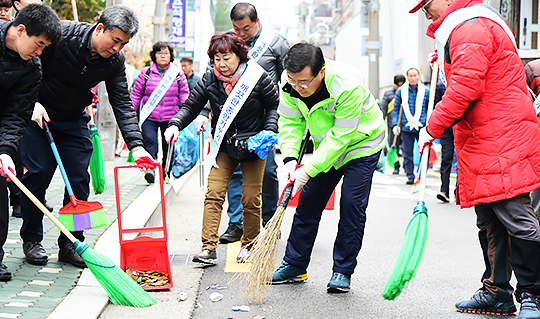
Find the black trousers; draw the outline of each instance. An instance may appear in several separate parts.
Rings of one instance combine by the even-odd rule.
[[[90,178],[88,169],[93,147],[87,124],[90,118],[88,114],[84,114],[76,119],[68,121],[50,121],[49,126],[73,191],[76,198],[84,201],[88,199]],[[24,165],[28,170],[24,175],[22,180],[24,185],[43,203],[46,190],[49,186],[57,166],[56,161],[45,133],[35,122],[29,122],[21,141],[21,158]],[[24,194],[21,198],[21,208],[23,223],[20,232],[21,238],[25,241],[40,242],[43,238],[43,214]],[[58,242],[60,248],[64,247],[71,241],[61,232]],[[72,232],[76,238],[83,242],[84,236],[82,231]],[[67,191],[65,191],[63,205],[69,204],[70,200]]]
[[[441,178],[441,186],[440,191],[448,196],[449,194],[449,189],[450,175],[452,166],[454,151],[454,137],[452,128],[448,128],[440,138],[441,148],[441,166],[440,170]]]

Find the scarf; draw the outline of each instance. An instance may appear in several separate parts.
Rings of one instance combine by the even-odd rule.
[[[404,126],[408,126],[412,130],[418,130],[423,126],[419,120],[421,116],[425,92],[426,92],[425,87],[420,81],[417,87],[418,91],[416,96],[415,107],[415,112],[414,117],[411,113],[410,108],[408,103],[409,97],[409,84],[407,81],[401,88],[403,110],[408,123]]]
[[[223,82],[223,85],[226,92],[228,96],[229,96],[237,82],[238,82],[240,78],[243,74],[246,68],[246,63],[240,63],[235,73],[229,76],[225,76],[219,72],[215,64],[214,65],[214,73],[218,79],[219,80]]]

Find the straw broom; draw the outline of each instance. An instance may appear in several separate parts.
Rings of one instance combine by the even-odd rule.
[[[49,219],[72,241],[76,248],[77,253],[79,253],[97,280],[108,295],[113,304],[133,306],[134,307],[146,307],[155,304],[156,300],[146,292],[131,278],[108,258],[90,248],[89,245],[76,239],[59,221],[45,207],[16,177],[11,171],[5,170],[8,176]]]
[[[422,256],[425,245],[427,239],[428,223],[427,209],[424,201],[429,152],[430,146],[426,145],[423,150],[421,164],[421,171],[419,189],[419,198],[417,204],[413,210],[413,216],[406,230],[404,239],[396,260],[392,271],[382,293],[383,298],[389,300],[393,300],[399,296],[409,281],[413,279],[415,275]],[[433,65],[431,89],[429,98],[427,118],[429,118],[433,109],[437,78],[438,68],[438,62]]]
[[[247,298],[250,303],[264,303],[271,283],[271,276],[274,270],[280,236],[280,229],[287,206],[291,196],[294,182],[289,182],[283,192],[277,209],[273,216],[266,225],[265,230],[261,232],[255,241],[247,262],[251,264],[251,270],[247,273],[238,273],[233,280],[240,278],[243,282],[243,287],[239,296]],[[298,163],[300,163],[305,152],[310,136],[309,130],[302,144],[299,154]]]

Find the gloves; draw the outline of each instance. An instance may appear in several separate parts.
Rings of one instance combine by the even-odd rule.
[[[205,127],[209,120],[208,117],[202,115],[198,115],[194,121],[193,122],[196,128],[197,132],[201,131],[202,128]]]
[[[293,173],[296,168],[297,164],[297,161],[295,160],[290,160],[284,165],[285,173],[285,174],[288,180],[290,177],[291,173]]]
[[[31,120],[34,121],[43,129],[43,120],[47,121],[45,122],[50,122],[50,119],[44,107],[38,102],[36,102],[34,108]]]
[[[421,129],[419,133],[418,145],[419,149],[419,153],[422,154],[426,145],[431,145],[434,140],[434,138],[428,133],[426,128],[425,127]]]
[[[0,175],[6,177],[7,177],[7,170],[8,170],[15,175],[15,166],[11,157],[7,154],[0,154],[0,166],[1,164],[0,171]],[[8,177],[7,182],[11,181]]]
[[[173,142],[175,142],[178,140],[179,130],[177,126],[176,125],[172,125],[166,129],[164,133],[165,140],[166,140],[169,145],[171,141],[172,138]]]
[[[310,178],[310,177],[305,171],[302,165],[293,172],[290,175],[289,181],[294,181],[294,183],[293,190],[291,196],[294,197],[299,190],[307,183]]]
[[[433,69],[433,63],[437,63],[438,59],[438,53],[436,48],[435,51],[428,54],[427,62],[428,62]]]
[[[400,131],[400,127],[397,126],[393,126],[392,130],[394,134],[395,135],[399,135],[401,130]]]
[[[139,167],[141,171],[148,172],[149,172],[155,169],[159,164],[159,162],[155,161],[152,157],[143,147],[138,147],[135,151],[131,151],[136,163]]]

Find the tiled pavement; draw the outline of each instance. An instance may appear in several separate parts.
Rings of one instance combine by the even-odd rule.
[[[58,248],[57,241],[59,233],[56,226],[44,216],[44,238],[42,243],[49,255],[49,262],[43,266],[36,266],[29,264],[25,261],[19,231],[22,223],[21,219],[10,217],[8,240],[4,246],[5,253],[4,262],[11,270],[13,279],[5,283],[0,281],[0,318],[11,318],[34,319],[47,317],[76,284],[81,272],[81,270],[69,264],[57,261]],[[125,156],[105,163],[106,182],[108,187],[102,194],[94,195],[92,190],[88,200],[101,202],[111,222],[116,219],[116,204],[113,174],[113,167],[121,165],[127,165]],[[120,179],[119,177],[121,202],[124,209],[148,187],[138,169],[120,170]],[[63,181],[58,169],[46,194],[48,204],[54,205],[56,216],[62,205],[64,186]],[[85,231],[86,242],[93,247],[97,239],[107,228],[107,227]]]

